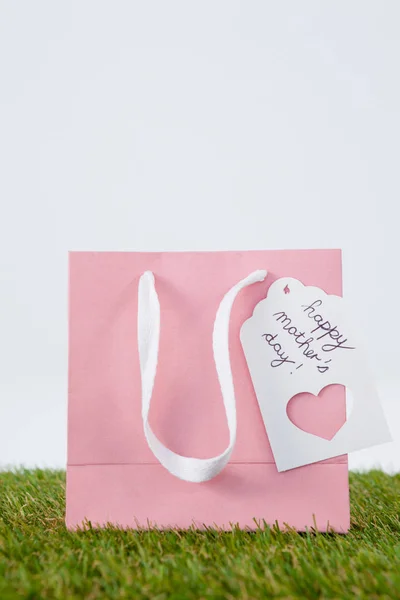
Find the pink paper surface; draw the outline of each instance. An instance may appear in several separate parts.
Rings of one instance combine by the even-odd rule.
[[[199,514],[206,524],[213,514],[218,516],[217,525],[225,517],[215,508],[207,519],[207,509],[216,481],[220,479],[218,489],[240,522],[248,524],[265,503],[265,514],[281,513],[280,505],[285,507],[286,521],[298,524],[311,507],[306,488],[312,489],[323,521],[328,505],[333,520],[344,531],[348,526],[347,456],[295,470],[302,476],[277,473],[240,342],[239,330],[274,280],[283,276],[295,277],[307,285],[317,285],[329,293],[342,295],[340,250],[281,250],[277,251],[163,253],[109,252],[75,252],[70,254],[69,353],[69,408],[67,505],[69,526],[77,525],[85,516],[98,524],[106,521],[106,513],[112,515],[112,521],[135,527],[134,516],[141,519],[150,505],[161,526],[173,522],[182,527]],[[236,446],[229,465],[239,464],[243,485],[223,474],[214,481],[202,484],[191,484],[178,480],[163,469],[148,447],[143,432],[141,416],[141,388],[137,344],[137,297],[139,276],[148,269],[154,272],[161,308],[161,332],[159,361],[149,422],[157,436],[174,451],[185,455],[206,458],[222,452],[228,444],[228,431],[212,353],[212,329],[218,305],[226,292],[241,279],[256,269],[268,269],[266,282],[247,287],[237,298],[232,312],[230,330],[230,352],[237,404],[238,429]],[[336,385],[324,400],[327,410],[316,413],[306,396],[294,399],[288,409],[293,422],[301,415],[299,426],[325,437],[345,420],[344,390]],[[159,476],[162,490],[178,504],[179,509],[157,510],[151,498]],[[331,491],[341,509],[335,512],[335,502],[328,503],[325,494],[314,490],[329,486],[334,473],[340,472]],[[142,477],[144,487],[138,494],[138,484],[124,479]],[[110,485],[122,490],[118,500],[113,496]],[[261,464],[260,470],[244,467],[245,463]],[[256,487],[252,479],[261,476],[266,480]],[[271,486],[280,491],[272,496],[266,493]],[[83,472],[87,472],[91,485],[85,485]],[[188,493],[195,504],[185,505]],[[194,486],[198,488],[192,492],[181,492]],[[302,497],[306,503],[299,512]]]
[[[66,526],[73,528],[87,518],[95,525],[103,526],[112,523],[124,528],[133,527],[186,528],[193,525],[199,528],[217,526],[227,530],[234,524],[244,528],[255,529],[258,522],[263,520],[272,525],[277,521],[280,527],[290,526],[300,531],[317,526],[319,531],[334,530],[343,533],[349,529],[348,475],[346,464],[316,464],[277,474],[275,465],[271,463],[229,464],[221,474],[209,482],[199,484],[184,482],[174,477],[159,464],[145,465],[97,465],[68,467],[67,486],[71,500],[67,505]]]

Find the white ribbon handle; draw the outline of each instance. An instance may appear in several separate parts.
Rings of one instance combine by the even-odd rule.
[[[239,282],[228,291],[221,302],[216,315],[213,332],[213,354],[223,399],[229,431],[229,444],[223,453],[212,458],[202,459],[183,456],[173,452],[164,445],[155,435],[151,429],[148,420],[151,399],[157,368],[160,331],[160,306],[158,297],[155,287],[154,276],[151,271],[147,271],[140,277],[138,292],[138,343],[142,388],[142,414],[144,433],[149,446],[153,453],[160,462],[170,473],[183,480],[191,482],[202,482],[210,480],[220,473],[229,461],[236,439],[236,405],[229,353],[229,325],[231,310],[235,299],[239,291],[245,287],[264,280],[267,274],[266,270],[257,270]]]

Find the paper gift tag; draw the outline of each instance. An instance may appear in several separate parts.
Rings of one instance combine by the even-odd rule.
[[[271,285],[266,298],[257,304],[252,316],[241,327],[241,340],[250,373],[278,470],[282,471],[341,455],[391,440],[390,435],[364,352],[355,334],[341,297],[327,294],[319,288],[305,286],[298,280],[291,278],[280,278]],[[347,420],[330,440],[302,430],[289,420],[287,413],[287,404],[297,393],[308,392],[316,396],[326,387],[335,384],[342,384],[350,390],[353,401],[352,411]]]

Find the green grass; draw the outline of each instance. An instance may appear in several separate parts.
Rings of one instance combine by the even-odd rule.
[[[124,531],[111,528],[104,530],[67,531],[64,524],[65,472],[36,471],[0,472],[0,600],[19,598],[44,599],[120,598],[177,599],[226,598],[254,599],[268,597],[293,598],[400,598],[400,475],[390,477],[378,471],[351,475],[352,524],[350,533],[345,536],[312,532],[305,534],[265,527],[254,533],[237,530],[227,533],[214,530],[200,531]]]

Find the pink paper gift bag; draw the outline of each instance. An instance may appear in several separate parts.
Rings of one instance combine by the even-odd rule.
[[[346,532],[349,526],[348,457],[342,456],[278,474],[239,338],[240,328],[276,278],[289,276],[322,288],[329,294],[341,295],[341,253],[337,250],[281,250],[277,251],[149,253],[133,252],[74,252],[70,254],[68,456],[66,524],[73,529],[87,520],[100,527],[110,523],[124,527],[195,527],[217,526],[228,530],[233,524],[254,529],[259,521],[303,530],[309,526]],[[345,421],[345,395],[342,386],[333,386],[317,406],[306,394],[296,396],[287,411],[296,426],[326,438]],[[265,281],[260,270],[269,272]]]

